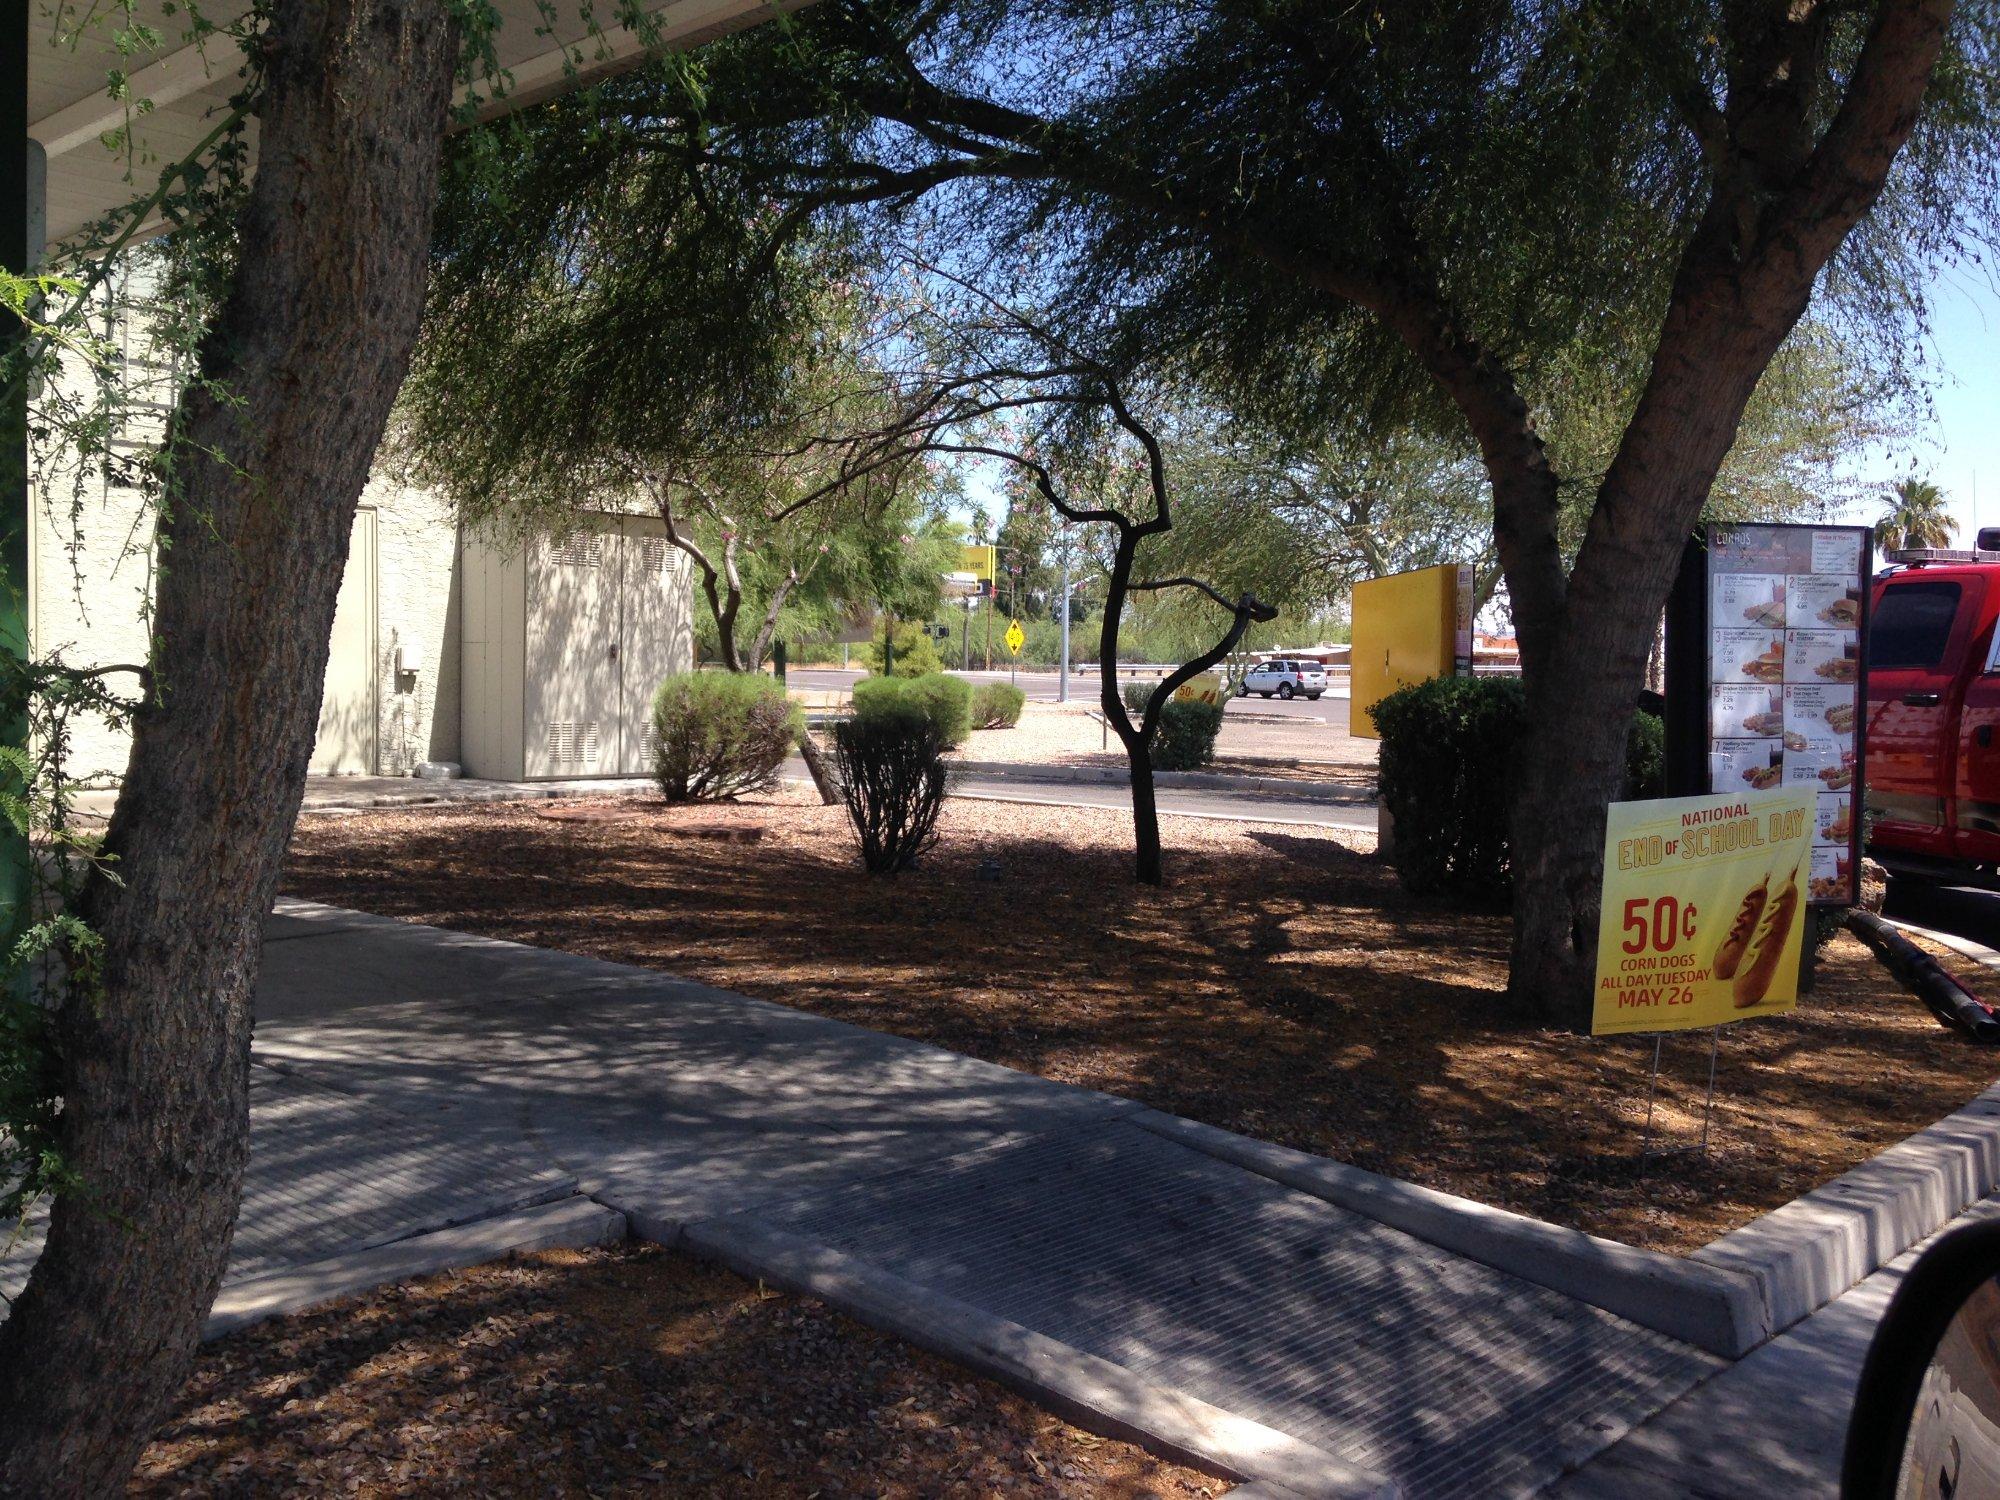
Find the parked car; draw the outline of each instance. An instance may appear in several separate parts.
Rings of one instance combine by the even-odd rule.
[[[1903,554],[1879,577],[1874,590],[1866,651],[1868,667],[1866,806],[1871,816],[1869,850],[1895,877],[2000,886],[2000,631],[2000,527],[1981,531],[1976,552]]]
[[[1319,700],[1326,688],[1326,673],[1318,662],[1297,660],[1270,660],[1256,665],[1249,670],[1238,685],[1237,696],[1244,697],[1254,692],[1267,699],[1275,696],[1288,700],[1301,695],[1311,700]]]

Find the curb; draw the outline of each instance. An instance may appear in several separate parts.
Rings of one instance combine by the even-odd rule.
[[[585,787],[562,784],[539,787],[531,785],[507,785],[458,795],[433,792],[391,792],[349,797],[301,805],[299,816],[338,815],[407,807],[544,801],[612,796],[645,796],[653,784],[644,778],[606,778],[604,785]]]
[[[2000,969],[2000,951],[1956,935],[1885,917],[1883,921],[1888,925],[1910,935],[1924,938],[1961,956],[1990,968]]]
[[[215,1300],[203,1329],[203,1340],[212,1340],[266,1319],[306,1309],[417,1276],[472,1266],[514,1254],[557,1248],[582,1248],[620,1243],[626,1236],[625,1216],[590,1199],[578,1196],[284,1269],[225,1286]]]
[[[1360,806],[1373,806],[1377,798],[1369,792],[1315,781],[1211,772],[1155,772],[1155,788],[1231,791],[1268,795],[1296,801],[1324,801]],[[946,765],[960,774],[983,779],[1051,784],[1097,784],[1130,785],[1129,772],[1123,768],[1094,766],[1065,766],[1010,762],[948,761]]]
[[[1690,1261],[1751,1276],[1759,1289],[1770,1334],[1777,1335],[1829,1303],[2000,1186],[2000,1085],[1995,1085],[1966,1106],[1818,1188],[1695,1251]]]
[[[1738,1358],[1771,1336],[1757,1282],[1737,1268],[1699,1264],[1689,1259],[1630,1246],[1182,1118],[1150,1110],[1130,1118],[1140,1128],[1491,1267],[1727,1358]]]
[[[1007,1385],[1089,1431],[1137,1443],[1158,1455],[1234,1479],[1258,1481],[1278,1487],[1264,1492],[1307,1500],[1389,1500],[1402,1492],[1387,1480],[1250,1419],[1228,1413],[1179,1391],[1147,1383],[1125,1368],[885,1272],[841,1252],[752,1222],[725,1219],[688,1225],[676,1237],[675,1247],[786,1290],[815,1297],[847,1315]]]

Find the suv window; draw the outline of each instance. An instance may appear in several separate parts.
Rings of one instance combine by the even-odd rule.
[[[1868,645],[1869,668],[1934,668],[1941,664],[1959,605],[1962,587],[1955,582],[1895,584],[1886,588],[1872,616]]]

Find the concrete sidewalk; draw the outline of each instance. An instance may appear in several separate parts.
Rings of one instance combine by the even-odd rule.
[[[1550,1492],[1564,1500],[1661,1500],[1690,1496],[1698,1500],[1758,1500],[1777,1495],[1836,1495],[1848,1421],[1868,1345],[1904,1274],[1936,1237],[1931,1235],[1825,1307],[1661,1411]],[[1947,1228],[2000,1215],[2000,1201],[1988,1198],[1954,1220]]]
[[[1071,1418],[1290,1495],[1616,1495],[1812,1493],[1827,1489],[1859,1356],[1901,1262],[1735,1364],[1660,1330],[1680,1325],[1646,1300],[1676,1296],[1671,1277],[1620,1303],[1575,1276],[1495,1255],[1366,1201],[1323,1191],[1267,1148],[1118,1099],[646,970],[288,901],[269,922],[255,1044],[251,1177],[217,1330],[423,1270],[556,1243],[597,1243],[628,1231],[797,1290],[1017,1386]],[[1504,1234],[1497,1212],[1465,1204],[1477,1233]],[[0,1290],[24,1277],[30,1246],[0,1269]]]
[[[568,1175],[645,1237],[687,1247],[777,1284],[798,1287],[1117,1430],[1169,1427],[1175,1452],[1304,1493],[1527,1494],[1559,1478],[1722,1366],[1714,1356],[1578,1300],[1473,1261],[1163,1136],[1140,1105],[648,971],[290,902],[271,922],[256,1047],[260,1060],[410,1119],[471,1150],[502,1153]]]

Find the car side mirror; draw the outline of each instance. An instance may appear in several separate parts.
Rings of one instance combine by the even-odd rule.
[[[1890,1500],[1894,1497],[1935,1497],[1944,1500],[2000,1495],[2000,1220],[1961,1227],[1937,1241],[1906,1274],[1870,1344],[1848,1426],[1841,1491],[1845,1500]]]

